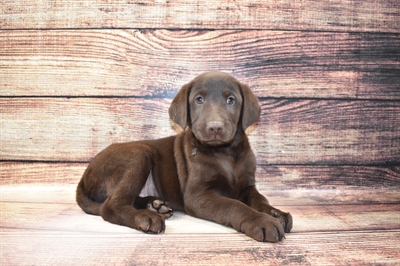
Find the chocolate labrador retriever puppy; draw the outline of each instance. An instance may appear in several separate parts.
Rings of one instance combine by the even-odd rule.
[[[282,240],[285,232],[290,232],[292,225],[291,215],[270,206],[267,199],[256,190],[255,183],[256,161],[244,130],[259,119],[261,109],[257,98],[246,85],[242,84],[230,75],[220,72],[208,72],[197,77],[187,84],[183,86],[172,102],[169,111],[170,118],[185,130],[176,136],[153,140],[147,140],[111,145],[97,155],[88,166],[78,186],[76,198],[78,204],[86,213],[100,215],[107,221],[151,233],[159,233],[165,231],[165,218],[172,216],[172,210],[185,212],[193,216],[213,221],[231,227],[259,241],[276,242]]]

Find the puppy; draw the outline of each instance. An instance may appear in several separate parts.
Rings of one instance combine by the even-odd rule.
[[[184,85],[173,100],[169,109],[170,118],[185,130],[180,134],[162,139],[138,141],[126,143],[113,144],[99,153],[90,163],[77,187],[76,199],[79,206],[88,214],[101,215],[104,220],[112,223],[126,226],[149,233],[162,233],[165,229],[165,219],[170,217],[174,211],[181,211],[197,217],[213,221],[223,225],[230,226],[258,241],[276,242],[282,240],[285,232],[290,232],[292,225],[291,215],[270,206],[267,199],[256,190],[255,182],[256,161],[244,130],[259,119],[261,109],[257,98],[248,87],[227,74],[215,71],[199,75],[189,83]]]

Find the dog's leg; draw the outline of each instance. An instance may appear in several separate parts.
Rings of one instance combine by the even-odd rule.
[[[157,234],[165,231],[165,217],[153,211],[146,209],[140,210],[136,209],[131,205],[122,205],[118,206],[113,203],[113,200],[107,199],[102,206],[101,211],[101,215],[103,219],[109,222],[116,224],[123,225],[148,233],[155,233]]]
[[[282,240],[284,236],[284,230],[278,219],[264,213],[258,211],[235,199],[224,197],[212,191],[208,191],[207,195],[197,195],[191,194],[189,198],[185,198],[185,209],[187,213],[196,217],[217,222],[217,223],[233,227],[237,231],[242,232],[256,240],[262,242],[277,242]]]
[[[114,174],[119,178],[108,178],[114,182],[108,182],[109,186],[111,187],[110,183],[114,186],[111,191],[112,191],[100,208],[100,214],[104,220],[108,221],[115,224],[123,225],[146,232],[153,233],[162,233],[165,229],[165,216],[159,213],[149,209],[136,209],[134,205],[136,199],[144,186],[152,168],[152,164],[148,156],[143,156],[144,148],[143,148],[136,154],[131,154],[130,158],[135,158],[130,160],[130,165],[124,171],[118,172],[118,168]]]
[[[134,206],[135,208],[140,209],[148,209],[153,211],[162,215],[166,218],[170,218],[173,214],[173,211],[169,202],[164,201],[161,199],[157,197],[150,196],[144,197],[140,197],[138,196],[135,201]]]
[[[293,221],[292,217],[290,213],[284,212],[271,206],[266,198],[261,194],[258,191],[254,186],[247,188],[242,194],[240,198],[241,201],[256,210],[260,212],[266,213],[278,219],[282,225],[284,229],[285,233],[289,233],[292,228]]]
[[[100,213],[103,219],[109,222],[116,224],[123,225],[139,230],[143,231],[147,233],[160,233],[165,231],[165,216],[153,211],[149,209],[136,209],[133,205],[133,199],[129,196],[123,194],[122,190],[119,186],[113,195],[109,196],[105,202],[101,205]]]

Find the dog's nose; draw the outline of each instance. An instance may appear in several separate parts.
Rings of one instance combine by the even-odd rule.
[[[207,129],[210,135],[214,135],[222,133],[223,129],[223,123],[221,122],[213,122],[215,121],[207,123]]]

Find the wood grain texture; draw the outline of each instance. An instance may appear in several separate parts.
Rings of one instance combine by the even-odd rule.
[[[260,190],[265,191],[276,190],[317,189],[326,190],[330,189],[335,190],[366,190],[364,189],[377,190],[387,189],[398,190],[400,187],[400,166],[385,167],[365,166],[322,166],[310,165],[306,166],[298,165],[258,165],[256,174],[257,186]],[[70,163],[66,162],[62,163],[40,162],[0,162],[0,185],[40,185],[44,184],[65,185],[77,185],[88,163]]]
[[[0,162],[0,186],[5,185],[31,185],[33,186],[46,184],[51,185],[70,185],[72,184],[77,185],[86,168],[89,163],[49,163],[39,162],[35,163],[23,162]]]
[[[167,109],[170,103],[171,99],[160,99],[156,100],[128,98],[75,98],[71,99],[53,98],[19,98],[15,99],[0,99],[1,113],[1,127],[3,131],[1,136],[2,150],[0,158],[4,160],[10,159],[20,160],[87,161],[101,150],[114,142],[119,142],[164,137],[175,134],[171,127],[167,113]]]
[[[183,85],[202,72],[214,69],[222,70],[234,75],[241,81],[248,84],[258,97],[379,99],[400,100],[400,52],[400,34],[296,32],[242,30],[237,31],[222,31],[114,30],[80,30],[26,31],[0,31],[0,96],[131,96],[164,97],[172,98]]]
[[[253,1],[248,0],[234,1],[200,1],[196,0],[152,1],[148,0],[138,1],[115,0],[111,1],[99,1],[87,0],[78,2],[69,0],[58,1],[50,0],[37,2],[21,0],[13,1],[8,0],[3,3],[0,15],[0,27],[8,29],[39,28],[46,29],[69,28],[142,28],[231,29],[274,29],[297,30],[358,31],[399,32],[400,7],[398,2],[389,0],[341,1],[321,1],[311,0],[291,2],[283,1],[263,0]]]
[[[354,204],[355,205],[380,204],[400,204],[400,193],[398,187],[386,187],[378,189],[365,187],[356,188],[322,189],[282,189],[278,190],[269,188],[262,182],[258,182],[257,186],[262,194],[265,195],[273,206],[305,206]],[[14,185],[2,185],[0,189],[2,194],[2,201],[7,202],[28,202],[53,203],[57,198],[57,202],[64,203],[70,203],[75,197],[77,184],[58,184],[50,181],[49,183],[34,184],[30,183]]]
[[[262,113],[258,128],[250,136],[260,163],[283,164],[374,164],[397,163],[400,153],[400,129],[399,102],[320,100],[291,100],[274,99],[261,101]]]
[[[298,189],[345,190],[358,190],[369,189],[374,190],[389,189],[398,190],[400,187],[400,166],[385,167],[363,166],[322,166],[310,165],[306,166],[284,165],[269,166],[259,165],[257,172],[257,186],[262,190],[294,190]]]
[[[0,232],[1,240],[2,255],[0,262],[5,265],[95,265],[152,265],[156,264],[175,265],[267,265],[373,265],[382,264],[397,265],[400,261],[399,244],[400,230],[387,230],[326,233],[308,233],[288,234],[287,238],[280,244],[259,243],[239,234],[191,234],[171,235],[165,234],[153,236],[149,235],[121,234],[83,234],[79,232],[45,231],[39,229],[35,230],[24,230],[12,228],[5,228]]]
[[[113,224],[106,223],[101,217],[95,216],[87,216],[71,198],[71,204],[61,203],[48,203],[1,202],[2,218],[0,222],[0,228],[18,228],[22,230],[29,230],[58,231],[87,234],[91,233],[100,234],[105,234],[120,233],[129,234],[136,237],[140,237],[142,233],[127,227],[120,227]],[[400,224],[397,222],[400,217],[400,204],[381,204],[377,205],[328,205],[320,206],[282,206],[281,209],[290,212],[294,218],[295,224],[292,233],[333,232],[383,230],[400,230]],[[173,219],[166,220],[166,235],[192,234],[201,233],[208,234],[212,233],[221,234],[238,234],[232,228],[223,226],[209,221],[205,221],[195,218],[183,213],[174,213]],[[176,228],[176,223],[189,222],[193,225],[185,224],[182,229]]]
[[[332,167],[322,166],[270,166],[258,165],[256,176],[257,187],[261,193],[265,195],[273,206],[304,206],[350,204],[400,204],[400,186],[399,167],[393,167],[339,166]],[[39,163],[17,162],[0,162],[0,171],[1,200],[5,202],[13,202],[17,200],[21,202],[32,202],[51,203],[56,199],[58,203],[71,203],[75,196],[76,187],[88,163]],[[20,193],[19,197],[15,198],[16,192]]]
[[[400,156],[400,102],[392,101],[358,101],[261,99],[262,115],[258,124],[249,130],[249,138],[259,164],[398,164]],[[114,142],[125,142],[134,140],[159,138],[175,134],[167,113],[171,99],[114,98],[3,98],[0,100],[1,112],[1,150],[0,159],[5,160],[88,161],[100,151]]]
[[[74,190],[70,186],[55,187],[51,189],[41,186],[18,185],[11,189],[7,186],[1,186],[2,198],[0,204],[0,232],[1,264],[33,265],[54,264],[61,265],[82,264],[86,265],[111,264],[116,265],[135,264],[144,265],[157,263],[172,265],[192,262],[196,264],[211,263],[216,264],[221,263],[261,264],[343,264],[396,263],[400,261],[399,245],[400,229],[398,221],[400,217],[400,204],[350,205],[281,206],[286,210],[291,212],[295,220],[293,232],[286,235],[286,239],[280,244],[259,243],[226,227],[178,213],[166,221],[166,233],[159,235],[147,235],[128,228],[107,223],[99,217],[84,214],[74,202]],[[38,194],[30,201],[26,198],[31,192]],[[40,202],[47,197],[49,202]]]

